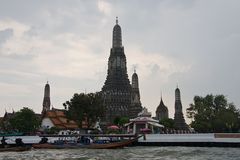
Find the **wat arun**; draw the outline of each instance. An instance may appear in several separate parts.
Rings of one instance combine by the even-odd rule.
[[[127,72],[127,64],[126,57],[124,52],[124,48],[122,44],[122,34],[120,25],[118,23],[118,19],[116,19],[116,24],[113,29],[112,47],[110,51],[110,55],[108,61],[108,68],[106,80],[103,87],[102,88],[102,94],[104,99],[104,103],[106,107],[105,117],[104,115],[103,121],[110,123],[113,122],[116,117],[133,117],[137,115],[138,114],[134,112],[140,112],[142,108],[140,103],[138,104],[141,106],[136,107],[136,105],[134,105],[134,109],[131,109],[132,103],[132,97],[136,97],[132,95],[132,86],[130,83]],[[140,102],[140,98],[139,101]]]
[[[189,130],[189,126],[186,124],[183,114],[182,109],[182,105],[181,98],[180,89],[177,87],[175,91],[175,112],[174,116],[175,128],[178,130]]]

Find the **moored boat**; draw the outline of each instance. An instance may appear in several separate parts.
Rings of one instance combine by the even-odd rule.
[[[31,150],[31,147],[8,147],[4,148],[0,148],[0,152],[19,152]]]
[[[67,144],[69,143],[61,144],[48,143],[40,144],[33,144],[32,147],[36,149],[72,149],[79,148],[96,149],[109,149],[122,148],[126,146],[130,145],[138,140],[141,136],[139,136],[132,139],[123,140],[115,142],[101,143],[103,144],[96,143],[92,142],[94,143],[83,144],[85,143],[75,143]]]
[[[103,144],[99,144],[93,143],[89,145],[86,145],[85,148],[92,149],[111,149],[122,148],[127,146],[130,145],[138,140],[138,138],[140,138],[140,136],[133,139],[127,140],[124,140],[117,142]]]
[[[71,149],[78,148],[82,148],[82,146],[78,144],[70,144],[72,145],[68,144],[56,144],[46,143],[44,144],[34,144],[31,146],[35,149]]]

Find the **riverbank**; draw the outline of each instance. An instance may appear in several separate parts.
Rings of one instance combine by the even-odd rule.
[[[208,147],[240,147],[240,134],[238,133],[208,133],[204,134],[147,134],[144,136],[139,138],[137,143],[136,141],[135,145],[138,146],[177,146]],[[15,144],[15,139],[17,138],[21,138],[24,143],[29,145],[39,143],[42,137],[40,136],[13,136],[9,137],[5,137],[8,144]],[[66,139],[76,138],[77,137],[81,135],[58,135],[52,136],[48,135],[44,135],[44,137],[47,137],[49,143],[52,143],[60,138],[61,139],[65,138]],[[135,135],[123,135],[125,134],[120,135],[116,134],[117,135],[88,135],[84,134],[84,136],[93,137],[109,137],[114,138],[112,137],[130,138],[134,136]]]

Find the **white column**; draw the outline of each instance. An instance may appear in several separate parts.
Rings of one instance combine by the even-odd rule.
[[[136,123],[133,123],[133,134],[137,133],[136,132]]]
[[[145,126],[145,128],[148,128],[148,123],[146,121]]]

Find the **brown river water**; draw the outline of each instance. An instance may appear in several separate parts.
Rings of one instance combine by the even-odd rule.
[[[137,146],[139,147],[128,147],[121,149],[107,149],[109,150],[103,149],[73,149],[51,150],[34,150],[23,152],[4,152],[0,153],[0,160],[50,160],[100,160],[153,160],[240,160],[240,148],[219,148],[211,147],[213,148],[203,147],[143,147]]]

